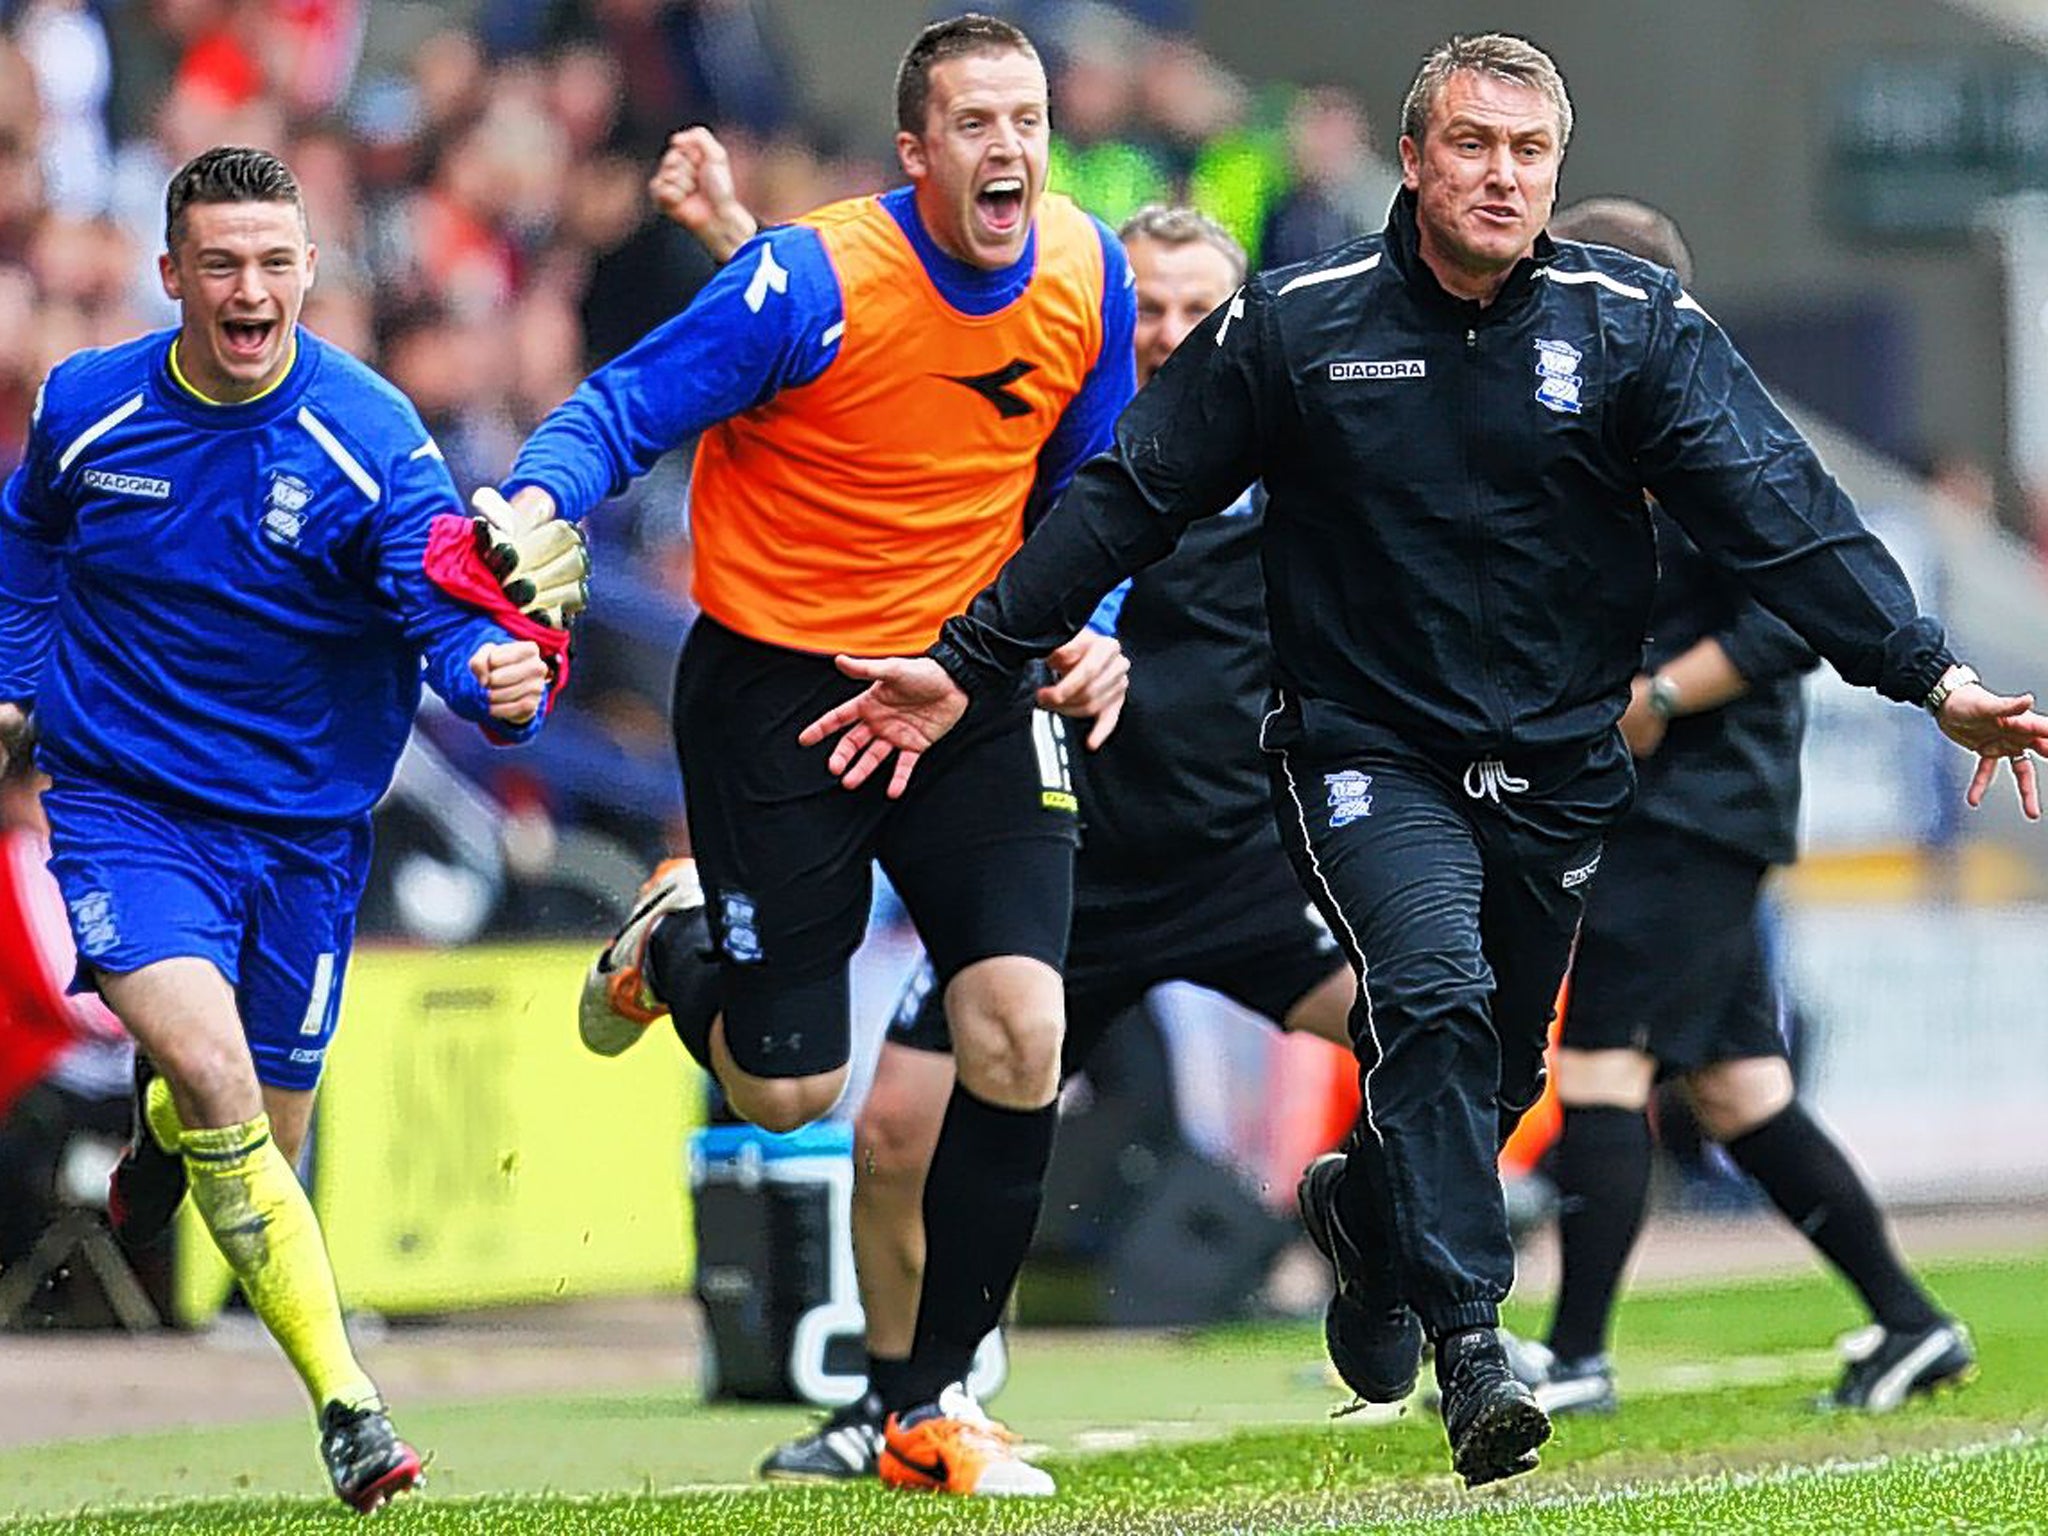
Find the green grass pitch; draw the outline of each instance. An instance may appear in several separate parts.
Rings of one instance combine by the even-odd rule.
[[[402,1411],[405,1432],[432,1455],[429,1491],[378,1516],[382,1532],[596,1533],[715,1532],[719,1536],[831,1536],[843,1532],[1321,1533],[1396,1530],[1502,1532],[2048,1531],[2048,1257],[1934,1267],[1930,1277],[1943,1302],[1973,1325],[1984,1361],[1980,1379],[1961,1391],[1878,1420],[1817,1413],[1811,1403],[1835,1372],[1829,1341],[1858,1318],[1841,1288],[1822,1279],[1645,1293],[1624,1304],[1618,1331],[1624,1410],[1612,1419],[1562,1421],[1539,1474],[1468,1494],[1449,1475],[1440,1427],[1415,1410],[1391,1422],[1327,1416],[1340,1397],[1320,1371],[1319,1329],[1298,1325],[1223,1329],[1186,1337],[1023,1336],[1001,1412],[1045,1445],[1063,1491],[1056,1500],[1005,1504],[889,1494],[877,1489],[761,1489],[745,1481],[759,1451],[808,1421],[798,1409],[705,1409],[689,1392],[518,1400]],[[0,1523],[27,1536],[77,1532],[277,1533],[345,1526],[357,1518],[322,1497],[308,1423],[295,1420],[216,1430],[44,1445],[0,1452]]]

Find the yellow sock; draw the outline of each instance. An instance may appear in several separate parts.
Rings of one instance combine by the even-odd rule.
[[[176,1155],[181,1149],[184,1132],[167,1080],[160,1076],[149,1081],[145,1096],[145,1121],[152,1137],[163,1151]]]
[[[317,1412],[332,1400],[357,1407],[377,1399],[376,1389],[354,1357],[345,1332],[335,1283],[316,1217],[301,1185],[272,1139],[266,1114],[228,1128],[185,1130],[182,1145],[192,1199],[250,1303],[305,1383]]]

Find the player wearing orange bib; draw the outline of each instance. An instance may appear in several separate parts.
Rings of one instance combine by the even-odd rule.
[[[958,1386],[1010,1294],[1037,1213],[1053,1128],[1076,817],[1059,722],[1022,696],[992,702],[928,762],[912,796],[845,791],[796,734],[809,719],[860,690],[833,657],[920,648],[1020,543],[1027,515],[1103,446],[1134,385],[1129,268],[1114,234],[1061,198],[1044,196],[1047,115],[1044,70],[1022,32],[973,15],[926,29],[898,72],[898,151],[911,187],[835,205],[748,241],[685,313],[589,379],[528,441],[507,488],[522,510],[580,518],[671,448],[700,433],[691,492],[699,619],[678,667],[674,714],[696,860],[665,865],[591,973],[580,1024],[591,1048],[615,1053],[665,1012],[741,1114],[770,1130],[789,1130],[829,1111],[845,1086],[849,1048],[847,964],[866,927],[872,861],[879,860],[913,916],[943,987],[960,1072],[924,1191],[926,1268],[910,1358],[885,1363],[873,1383],[889,1410],[884,1480],[965,1493],[1047,1494],[1053,1485]],[[1086,631],[1052,658],[1061,680],[1039,702],[1111,726],[1127,666],[1109,636]]]

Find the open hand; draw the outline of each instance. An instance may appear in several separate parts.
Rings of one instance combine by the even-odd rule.
[[[1072,718],[1091,719],[1094,723],[1084,742],[1089,750],[1097,750],[1115,729],[1129,688],[1130,663],[1116,637],[1087,629],[1046,657],[1058,681],[1037,691],[1035,701],[1042,708]]]
[[[470,659],[470,671],[487,692],[491,718],[516,727],[524,726],[536,716],[547,691],[550,670],[537,645],[531,641],[490,642],[478,649]]]
[[[870,679],[870,687],[807,725],[797,738],[803,746],[817,745],[836,731],[844,731],[828,758],[828,768],[849,790],[858,788],[895,753],[898,757],[886,791],[890,799],[902,797],[919,758],[957,723],[969,703],[966,695],[937,662],[927,658],[859,658],[843,655],[834,659],[846,676]]]
[[[2034,711],[2034,695],[1999,696],[1977,683],[1957,688],[1943,704],[1937,720],[1944,734],[1980,757],[1965,798],[1972,808],[1981,804],[1993,781],[2001,761],[2010,762],[2024,814],[2030,821],[2042,818],[2035,754],[2048,752],[2048,718]]]

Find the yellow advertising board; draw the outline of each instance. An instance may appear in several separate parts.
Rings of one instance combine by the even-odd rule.
[[[663,1027],[625,1056],[606,1060],[584,1050],[574,1029],[577,993],[591,950],[580,944],[358,951],[350,965],[342,1014],[321,1087],[313,1134],[313,1193],[345,1304],[401,1315],[575,1295],[680,1289],[693,1277],[694,1251],[685,1154],[687,1137],[701,1119],[702,1077]],[[208,1293],[226,1277],[196,1220],[181,1228],[181,1316],[191,1322],[208,1310]]]

